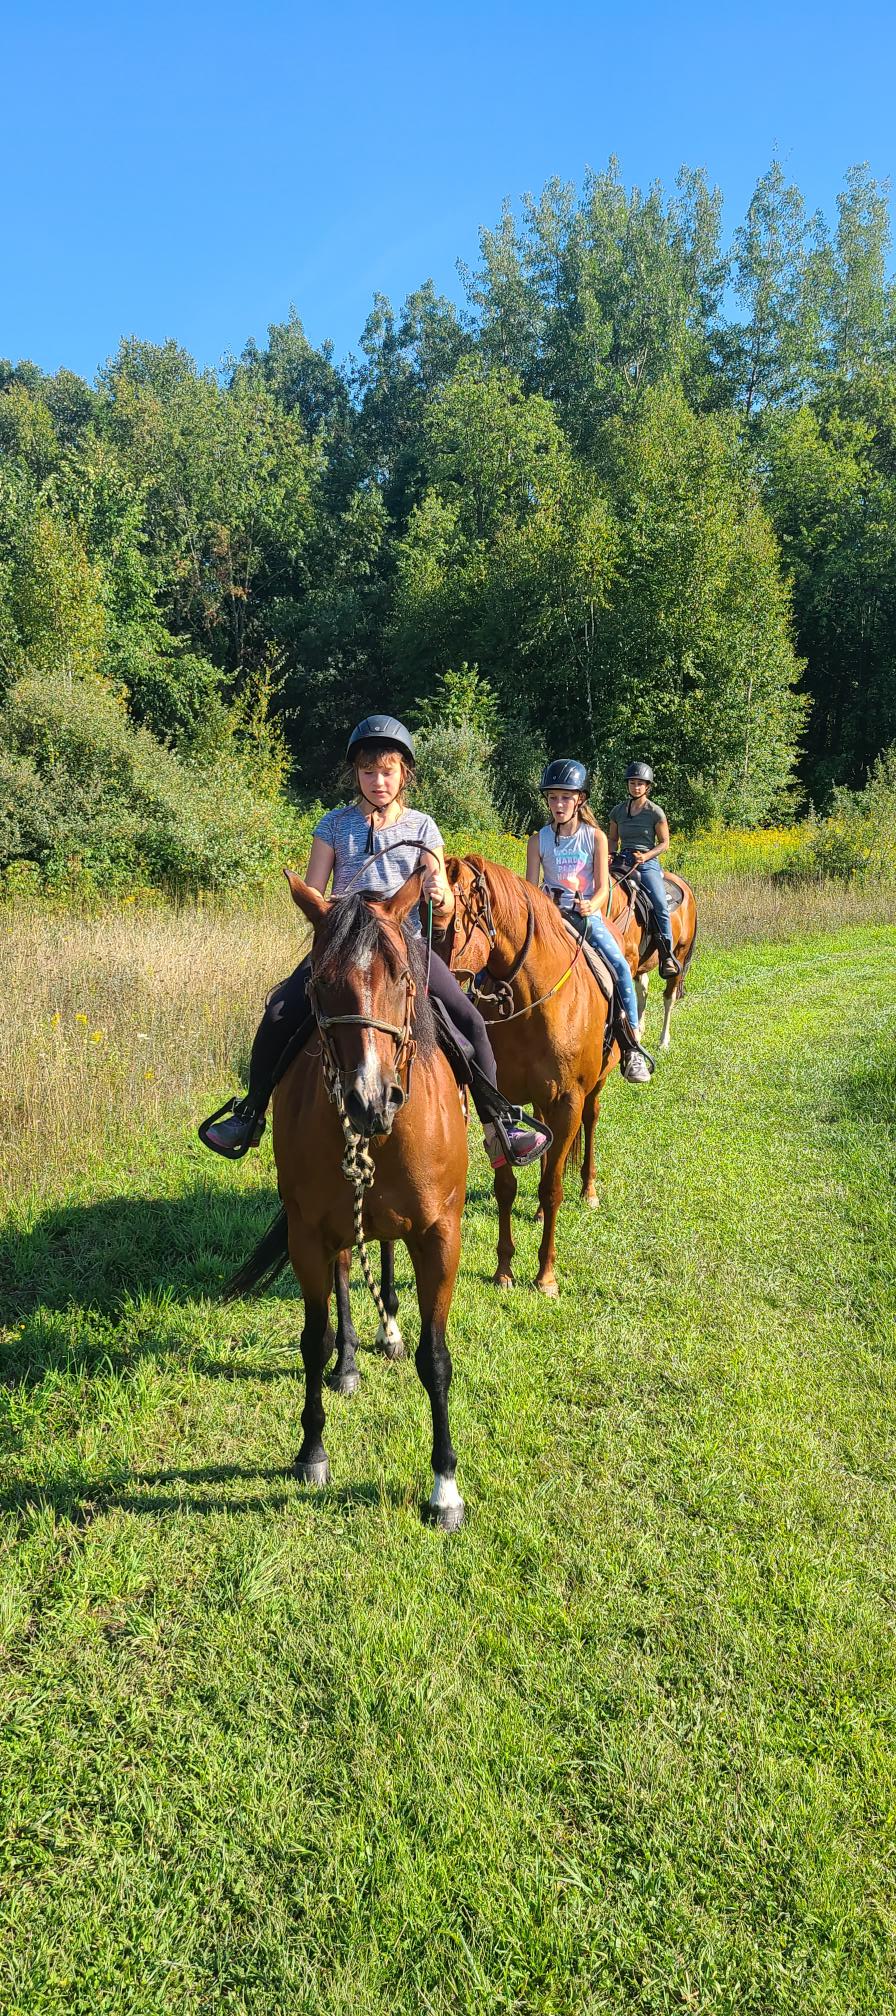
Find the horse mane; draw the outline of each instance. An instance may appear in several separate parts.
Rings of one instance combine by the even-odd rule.
[[[520,886],[524,878],[491,859],[473,854],[466,859],[486,875],[495,922],[508,932],[519,926],[521,913],[524,909],[526,895],[530,899],[540,936],[547,943],[553,942],[557,949],[568,956],[570,945],[569,934],[558,909],[541,888],[525,883],[525,896]]]
[[[319,929],[314,948],[314,975],[328,985],[336,985],[348,978],[359,965],[368,965],[373,958],[380,957],[392,979],[399,978],[403,963],[396,940],[396,926],[390,927],[378,916],[363,892],[356,891],[332,900],[328,914]],[[437,1031],[433,1009],[425,991],[426,961],[421,941],[404,921],[400,929],[405,958],[415,980],[417,991],[414,1005],[413,1030],[421,1059],[430,1056],[437,1046]]]

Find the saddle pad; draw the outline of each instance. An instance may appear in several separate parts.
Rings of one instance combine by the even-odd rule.
[[[612,1010],[614,999],[614,982],[611,970],[601,956],[561,912],[564,925],[570,938],[577,944],[581,944],[582,953],[608,1005]]]

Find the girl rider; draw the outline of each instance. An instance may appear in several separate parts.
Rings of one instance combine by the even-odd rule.
[[[414,746],[408,730],[394,716],[370,715],[351,734],[347,751],[354,801],[325,814],[316,826],[305,880],[323,895],[332,876],[332,896],[355,890],[383,897],[393,894],[420,866],[425,869],[422,896],[432,901],[434,922],[446,928],[454,914],[454,898],[445,874],[443,839],[431,818],[406,806],[405,793],[414,775]],[[510,1105],[497,1090],[495,1061],[485,1021],[434,948],[428,989],[473,1050],[471,1097],[483,1122],[485,1145],[493,1166],[530,1163],[550,1147],[551,1131]],[[199,1137],[215,1151],[235,1159],[260,1142],[278,1065],[287,1044],[310,1013],[306,990],[311,960],[307,958],[269,996],[252,1048],[247,1097],[231,1103],[230,1111],[202,1124]],[[419,934],[420,918],[414,910],[407,922]]]
[[[624,866],[637,868],[634,880],[640,883],[651,905],[660,942],[659,973],[665,980],[680,974],[681,967],[674,954],[670,916],[659,855],[669,847],[670,837],[665,811],[650,800],[648,793],[655,776],[649,764],[640,761],[629,764],[626,773],[629,797],[612,809],[609,822],[609,844],[614,860],[620,859]]]
[[[608,911],[611,891],[607,837],[598,825],[587,803],[588,777],[586,766],[574,759],[560,759],[546,765],[539,788],[546,796],[551,821],[529,837],[527,856],[526,879],[537,888],[542,873],[545,887],[562,909],[586,919],[584,935],[611,967],[631,1031],[631,1046],[626,1049],[620,1068],[627,1082],[648,1083],[651,1067],[637,1043],[638,1011],[634,986],[626,958],[603,913]]]

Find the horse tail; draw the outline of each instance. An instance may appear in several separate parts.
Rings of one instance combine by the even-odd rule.
[[[564,1167],[565,1171],[571,1174],[576,1174],[580,1172],[582,1164],[584,1143],[584,1124],[578,1130],[568,1150]]]
[[[257,1291],[266,1291],[280,1274],[288,1260],[288,1224],[286,1210],[281,1208],[252,1253],[225,1285],[222,1300],[232,1301]]]

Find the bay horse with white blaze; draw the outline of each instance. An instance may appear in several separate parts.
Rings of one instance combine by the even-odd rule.
[[[467,1162],[466,1121],[454,1075],[437,1043],[433,1014],[424,992],[425,967],[418,942],[401,926],[421,894],[422,875],[416,873],[393,897],[375,902],[358,893],[331,902],[290,872],[291,896],[313,927],[310,992],[319,1037],[296,1055],[276,1089],[273,1112],[273,1147],[283,1208],[255,1251],[229,1284],[230,1297],[269,1285],[289,1257],[303,1292],[304,1317],[301,1345],[306,1384],[302,1442],[293,1472],[304,1485],[324,1485],[330,1478],[324,1442],[323,1373],[334,1346],[329,1311],[337,1256],[355,1243],[352,1183],[369,1182],[362,1209],[364,1239],[405,1242],[412,1262],[422,1323],[415,1365],[432,1407],[434,1485],[427,1509],[431,1521],[449,1532],[461,1525],[464,1507],[455,1482],[456,1460],[449,1428],[448,1395],[453,1370],[445,1332],[458,1269]],[[347,1360],[336,1367],[335,1385],[347,1392],[357,1384],[357,1370]]]

